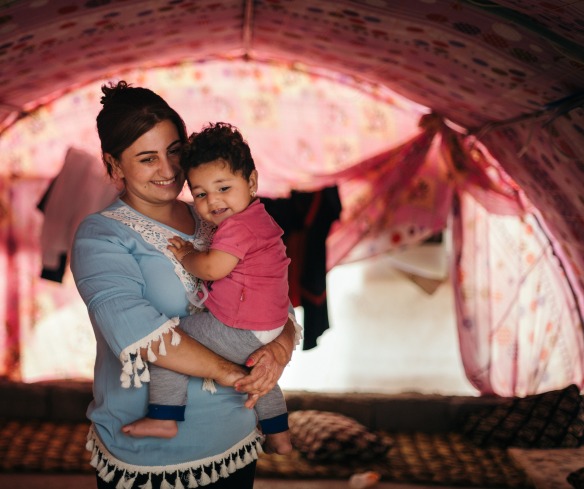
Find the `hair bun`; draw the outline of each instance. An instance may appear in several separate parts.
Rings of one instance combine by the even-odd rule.
[[[115,85],[113,81],[108,84],[104,84],[101,88],[101,90],[104,95],[101,97],[100,102],[104,106],[115,98],[117,94],[124,90],[128,89],[129,87],[126,81],[122,80]]]

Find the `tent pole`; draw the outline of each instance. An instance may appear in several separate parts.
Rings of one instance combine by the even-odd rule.
[[[245,60],[250,60],[251,46],[253,24],[253,0],[245,0],[242,41],[243,45],[244,55],[243,55]]]

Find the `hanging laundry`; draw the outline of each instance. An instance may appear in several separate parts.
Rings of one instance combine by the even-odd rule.
[[[329,327],[329,323],[326,290],[326,241],[332,224],[339,219],[342,208],[337,186],[332,186],[313,192],[292,191],[289,198],[273,199],[262,198],[265,207],[284,231],[283,239],[286,245],[288,255],[291,259],[289,270],[289,291],[290,299],[294,307],[302,306],[304,310],[304,335],[303,350],[308,350],[317,346],[317,340]]]
[[[117,197],[118,191],[114,184],[107,177],[104,166],[97,158],[82,150],[71,147],[67,151],[62,169],[52,181],[36,207],[45,215],[41,231],[42,266],[41,277],[56,282],[61,282],[67,265],[70,248],[75,232],[82,219],[89,214],[100,210],[105,207]]]

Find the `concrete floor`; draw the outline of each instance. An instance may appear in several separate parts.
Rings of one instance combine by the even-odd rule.
[[[96,489],[95,477],[91,475],[69,475],[47,474],[10,474],[2,473],[0,477],[0,489]],[[257,479],[253,489],[350,489],[348,481],[340,480],[291,480],[269,479]],[[434,489],[439,486],[414,485],[382,482],[372,486],[372,489]],[[444,486],[440,486],[443,489],[455,489]],[[456,487],[456,489],[466,489],[463,487]],[[475,487],[471,489],[481,489]]]

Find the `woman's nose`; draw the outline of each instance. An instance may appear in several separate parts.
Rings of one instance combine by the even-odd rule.
[[[169,177],[169,178],[174,176],[179,168],[179,165],[175,158],[162,157],[159,161],[160,161],[160,173],[164,176]]]

